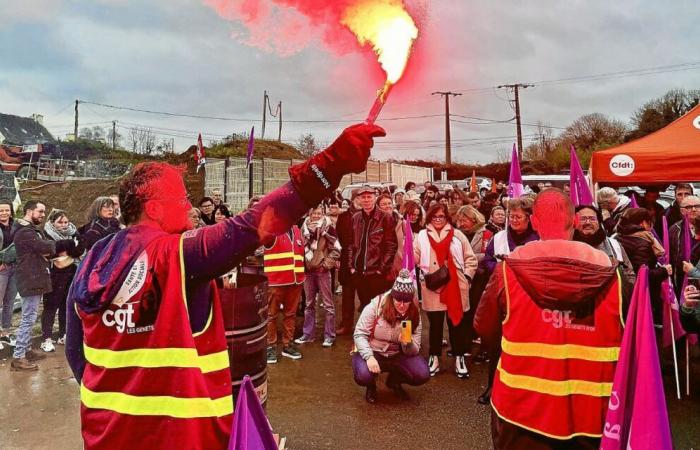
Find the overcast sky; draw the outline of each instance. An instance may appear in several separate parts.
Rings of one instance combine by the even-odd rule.
[[[242,119],[231,121],[179,118],[117,110],[86,104],[80,106],[80,124],[119,121],[120,127],[139,125],[157,127],[158,132],[175,135],[177,151],[195,142],[197,131],[211,139],[234,132],[246,132],[254,124],[259,137],[263,90],[268,90],[273,104],[282,101],[285,120],[342,120],[348,123],[284,123],[283,141],[294,143],[304,133],[313,133],[321,143],[329,143],[343,127],[365,117],[382,82],[376,61],[365,52],[336,54],[314,38],[318,30],[298,29],[299,36],[307,36],[288,57],[246,44],[248,30],[234,19],[223,17],[203,0],[136,1],[118,0],[3,0],[0,9],[0,112],[19,115],[43,114],[49,130],[59,138],[72,131],[74,99],[153,110]],[[456,91],[465,94],[450,101],[453,114],[506,121],[514,117],[506,92],[493,89],[471,90],[516,82],[534,82],[700,61],[700,8],[694,0],[663,2],[654,1],[542,0],[536,2],[440,0],[427,3],[413,60],[378,121],[390,134],[374,153],[375,157],[439,159],[444,156],[444,104],[432,91]],[[700,64],[693,70],[574,83],[544,84],[521,92],[522,121],[563,127],[582,114],[600,112],[627,122],[635,108],[673,88],[698,88]],[[452,122],[453,160],[468,162],[491,162],[515,140],[515,124],[476,124]],[[277,137],[277,122],[268,123],[266,137]],[[436,117],[381,122],[383,118],[420,116]],[[522,131],[527,137],[537,130],[528,124]],[[269,34],[278,33],[274,24],[269,25]]]

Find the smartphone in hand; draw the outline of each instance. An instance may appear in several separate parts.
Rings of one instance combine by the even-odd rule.
[[[407,344],[411,342],[412,340],[412,324],[410,320],[405,320],[401,322],[401,332],[400,341],[403,343]]]

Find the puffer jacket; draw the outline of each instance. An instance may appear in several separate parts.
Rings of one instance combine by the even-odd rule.
[[[348,251],[347,262],[349,267],[355,269],[356,273],[371,275],[377,274],[385,276],[389,276],[398,246],[394,220],[391,215],[383,213],[376,206],[368,216],[362,211],[355,213],[352,218],[353,239]],[[366,236],[364,232],[367,219],[369,221]],[[364,248],[364,258],[362,258],[363,252]]]
[[[393,301],[389,292],[376,297],[364,308],[357,322],[354,334],[354,340],[357,350],[364,360],[368,360],[376,352],[387,357],[402,353],[409,355],[416,355],[420,352],[422,328],[421,322],[413,325],[412,342],[405,344],[400,342],[401,324],[398,320],[392,327],[380,314],[385,301]]]

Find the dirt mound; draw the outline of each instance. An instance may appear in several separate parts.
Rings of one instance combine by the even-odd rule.
[[[20,196],[23,203],[29,200],[39,200],[45,203],[47,208],[47,213],[54,208],[62,209],[66,211],[70,220],[78,227],[87,222],[87,212],[92,201],[97,197],[118,194],[120,177],[114,179],[86,180],[49,183],[41,181],[28,181],[20,186]],[[194,163],[189,162],[184,176],[185,185],[194,202],[198,201],[203,195],[204,189],[204,172],[195,173]]]

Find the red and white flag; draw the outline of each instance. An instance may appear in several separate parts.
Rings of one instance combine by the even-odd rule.
[[[196,172],[202,167],[206,164],[205,151],[202,142],[201,132],[198,136],[197,146],[194,157],[197,165]]]

